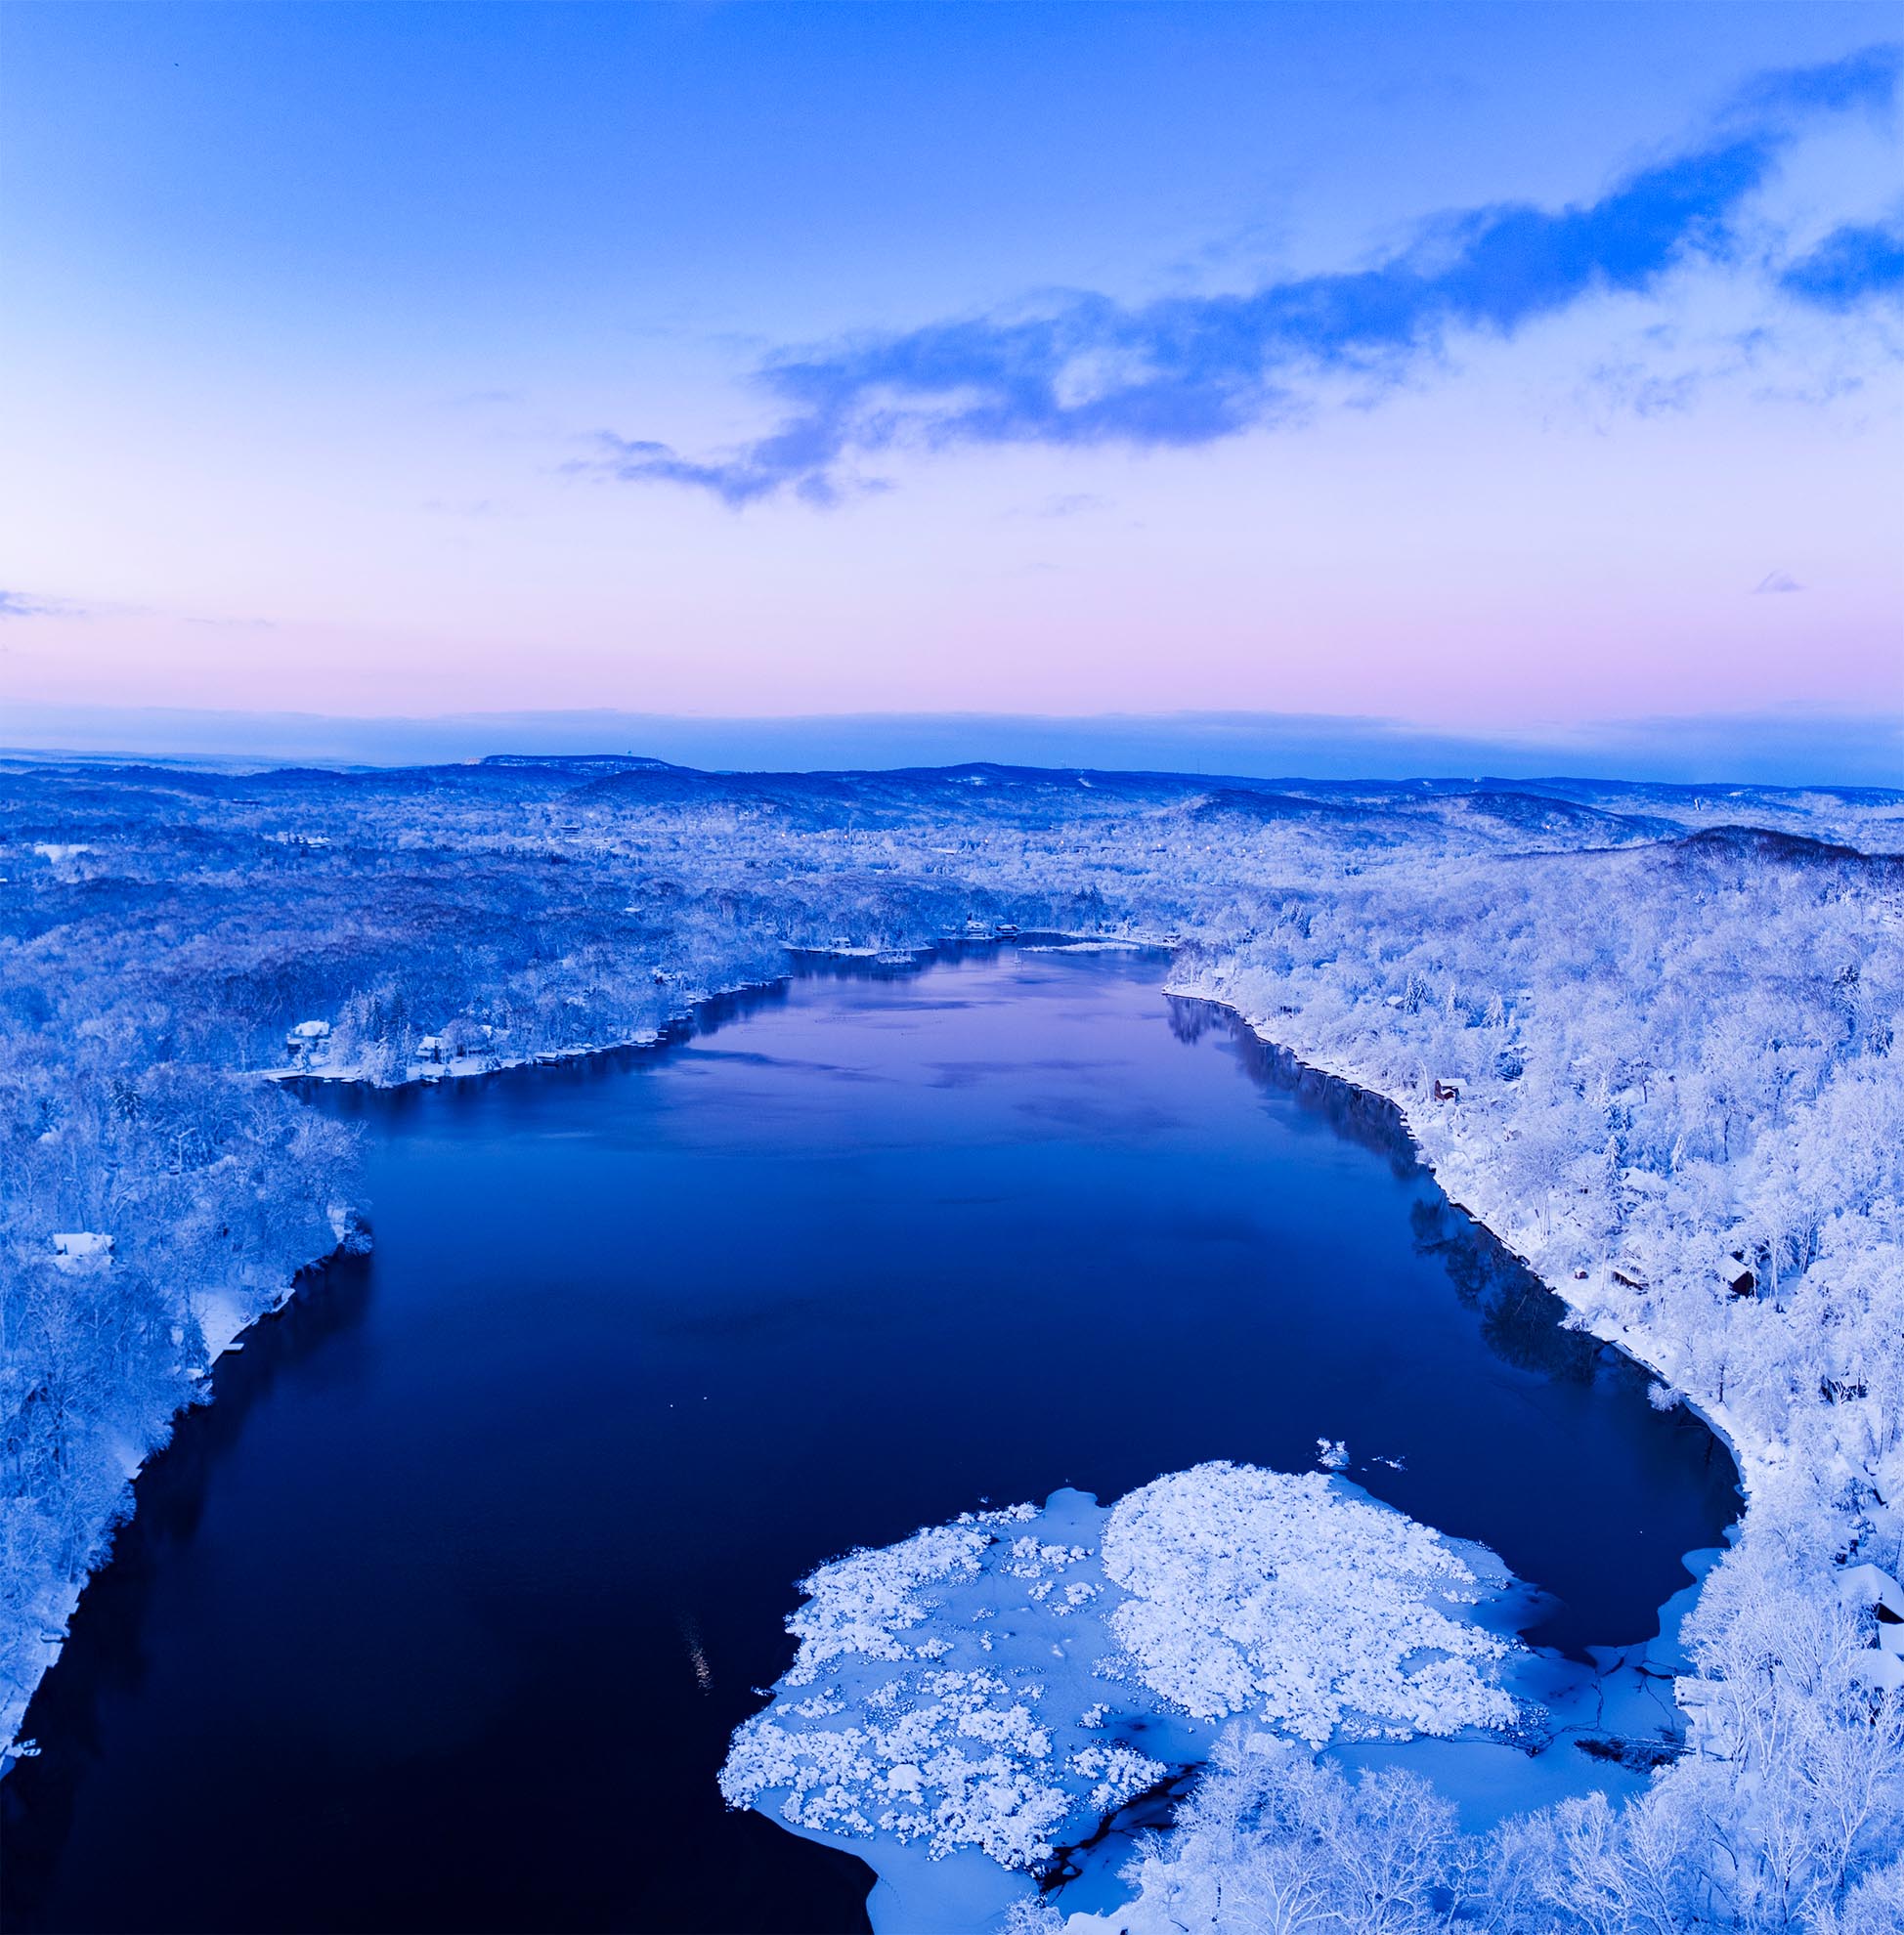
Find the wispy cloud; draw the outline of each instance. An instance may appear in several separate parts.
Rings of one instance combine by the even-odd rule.
[[[0,589],[0,620],[16,620],[46,617],[63,618],[84,617],[85,613],[78,607],[65,601],[34,596],[21,591]]]
[[[493,388],[466,391],[446,396],[439,400],[444,408],[458,410],[468,409],[473,410],[516,405],[524,401],[523,393],[512,389]]]
[[[39,619],[103,621],[119,619],[158,617],[196,626],[226,629],[275,629],[275,621],[247,616],[203,615],[114,600],[94,600],[81,604],[70,600],[42,596],[16,590],[0,589],[0,621]]]
[[[1017,506],[1000,513],[1001,517],[1010,521],[1029,519],[1043,521],[1063,520],[1086,515],[1109,508],[1109,499],[1092,493],[1068,493],[1052,495],[1035,504]]]
[[[458,519],[487,520],[507,514],[504,506],[492,498],[453,499],[433,498],[423,501],[422,510],[432,515]]]
[[[1761,76],[1699,146],[1623,177],[1595,201],[1554,210],[1510,202],[1456,212],[1427,226],[1406,246],[1361,270],[1276,280],[1244,294],[1176,296],[1135,306],[1080,290],[1020,313],[983,315],[770,355],[755,378],[784,413],[769,435],[729,453],[694,458],[657,441],[598,433],[595,456],[573,467],[622,479],[701,489],[736,507],[787,492],[819,505],[875,486],[852,476],[854,460],[903,447],[933,451],[972,446],[1187,448],[1309,415],[1319,379],[1346,377],[1376,394],[1406,380],[1457,330],[1506,336],[1602,292],[1647,293],[1688,260],[1729,261],[1740,255],[1739,217],[1786,149],[1815,116],[1888,102],[1897,88],[1901,51],[1884,45],[1828,65]],[[1856,301],[1887,272],[1869,232],[1844,230],[1785,274],[1788,290],[1816,302]]]
[[[1805,587],[1789,573],[1783,570],[1775,570],[1770,572],[1753,586],[1753,594],[1789,594],[1802,591]]]

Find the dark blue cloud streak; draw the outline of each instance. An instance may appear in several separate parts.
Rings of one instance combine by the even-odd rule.
[[[1738,246],[1733,220],[1809,117],[1887,102],[1896,90],[1901,51],[1886,45],[1821,67],[1761,77],[1735,107],[1721,133],[1701,148],[1631,174],[1594,202],[1554,211],[1504,203],[1444,219],[1392,258],[1366,270],[1280,280],[1244,295],[1178,296],[1132,307],[1096,293],[1072,293],[1037,315],[970,318],[772,357],[757,378],[787,412],[772,434],[729,456],[696,461],[660,443],[600,435],[601,457],[584,467],[620,478],[704,489],[735,507],[789,490],[817,504],[838,498],[842,463],[901,445],[1190,448],[1304,415],[1317,377],[1345,375],[1382,388],[1402,381],[1456,329],[1507,337],[1598,292],[1646,293],[1682,261],[1728,258]],[[1845,229],[1783,274],[1789,294],[1841,308],[1897,280],[1897,239],[1886,232]]]
[[[1844,311],[1871,300],[1904,296],[1904,226],[1847,225],[1833,232],[1807,254],[1788,267],[1780,278],[1781,285],[1790,293],[1830,310]]]

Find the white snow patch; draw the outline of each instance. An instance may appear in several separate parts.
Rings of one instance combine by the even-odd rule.
[[[1499,1683],[1500,1667],[1525,1650],[1467,1618],[1467,1610],[1512,1584],[1492,1555],[1420,1526],[1337,1478],[1286,1475],[1219,1463],[1155,1481],[1106,1511],[1083,1492],[1058,1491],[1044,1507],[980,1513],[824,1565],[801,1583],[807,1600],[787,1621],[801,1646],[770,1705],[738,1728],[719,1784],[730,1805],[755,1807],[806,1836],[853,1849],[883,1876],[872,1905],[878,1925],[916,1931],[976,1927],[1134,1798],[1205,1756],[1224,1716],[1245,1709],[1303,1742],[1489,1735],[1515,1726],[1521,1707]]]

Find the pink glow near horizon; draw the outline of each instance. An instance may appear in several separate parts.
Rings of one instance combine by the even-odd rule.
[[[546,476],[505,508],[458,512],[340,498],[299,510],[307,485],[263,476],[177,502],[104,570],[77,549],[52,583],[85,585],[88,602],[5,627],[0,691],[15,702],[84,702],[372,714],[594,707],[702,714],[938,710],[1064,712],[1243,710],[1343,711],[1472,725],[1755,709],[1786,703],[1896,710],[1901,697],[1896,633],[1904,572],[1876,538],[1887,453],[1798,419],[1773,465],[1727,462],[1705,425],[1671,425],[1640,466],[1590,430],[1478,423],[1444,402],[1424,410],[1416,445],[1367,418],[1359,437],[1255,439],[1217,452],[1093,466],[1094,502],[1069,505],[1067,465],[1025,461],[1002,492],[997,467],[969,460],[830,513],[780,504],[736,513],[699,500],[640,498]],[[228,569],[192,555],[190,521],[215,522]],[[1449,463],[1431,432],[1470,438],[1467,462]]]

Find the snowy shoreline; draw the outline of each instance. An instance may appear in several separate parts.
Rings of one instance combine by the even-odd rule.
[[[1403,1100],[1371,1081],[1365,1072],[1336,1065],[1271,1033],[1269,1020],[1251,1016],[1238,1005],[1192,985],[1167,983],[1162,992],[1179,998],[1199,1000],[1233,1014],[1262,1044],[1287,1054],[1304,1068],[1393,1108],[1424,1169],[1433,1176],[1451,1206],[1471,1218],[1578,1316],[1595,1340],[1618,1351],[1637,1367],[1663,1379],[1674,1374],[1668,1366],[1641,1354],[1631,1325],[1623,1325],[1616,1336],[1591,1326],[1592,1306],[1571,1293],[1573,1278],[1551,1279],[1542,1272],[1537,1259],[1515,1244],[1507,1218],[1491,1209],[1485,1210],[1452,1193],[1444,1165],[1436,1160]],[[1770,1447],[1759,1447],[1741,1440],[1739,1425],[1727,1407],[1673,1388],[1676,1401],[1701,1420],[1725,1446],[1738,1474],[1743,1499],[1751,1500],[1752,1462],[1762,1456],[1770,1465],[1778,1462]]]
[[[577,1044],[512,1055],[467,1054],[433,1061],[411,1060],[400,1075],[382,1077],[371,1074],[361,1062],[317,1061],[254,1071],[258,1080],[286,1085],[307,1081],[393,1090],[582,1060],[616,1053],[669,1047],[692,1034],[702,1010],[714,1003],[787,987],[799,976],[791,970],[774,976],[749,978],[687,994],[684,1007],[668,1015],[660,1026],[644,1027],[617,1040]],[[1036,954],[1171,951],[1176,943],[1167,937],[1145,934],[1111,937],[1099,933],[1042,929],[1020,933],[946,934],[913,947],[782,944],[793,958],[922,970],[964,947],[1010,948]]]
[[[1675,1375],[1658,1342],[1623,1322],[1613,1334],[1595,1322],[1595,1308],[1570,1291],[1576,1286],[1573,1277],[1553,1278],[1543,1271],[1530,1242],[1517,1242],[1514,1223],[1505,1208],[1485,1200],[1487,1193],[1461,1182],[1458,1195],[1448,1173],[1447,1155],[1430,1146],[1401,1096],[1387,1091],[1363,1069],[1313,1054],[1273,1033],[1270,1018],[1252,1014],[1236,1003],[1195,984],[1170,980],[1161,991],[1169,995],[1206,1002],[1232,1014],[1262,1043],[1288,1055],[1302,1067],[1392,1107],[1417,1157],[1452,1206],[1471,1218],[1565,1305],[1586,1334],[1618,1351],[1639,1369],[1664,1380]],[[1676,1400],[1708,1427],[1731,1457],[1741,1496],[1741,1514],[1731,1529],[1734,1537],[1742,1532],[1754,1496],[1754,1478],[1778,1462],[1772,1447],[1748,1442],[1740,1425],[1724,1405],[1698,1400],[1674,1385]],[[1685,1713],[1692,1743],[1699,1724],[1698,1706]],[[1473,1183],[1485,1181],[1477,1168],[1467,1172]],[[1710,1570],[1695,1583],[1702,1592]]]
[[[359,1061],[315,1060],[255,1071],[258,1080],[284,1085],[308,1082],[395,1090],[584,1060],[613,1054],[669,1047],[691,1038],[702,1011],[714,1003],[785,988],[797,977],[791,970],[776,975],[747,978],[686,993],[683,1006],[667,1015],[659,1026],[647,1026],[614,1040],[574,1044],[516,1054],[502,1054],[492,1050],[406,1063],[401,1074],[377,1075]],[[868,946],[813,946],[783,943],[784,951],[791,956],[840,960],[891,968],[928,966],[953,944],[1009,945],[1009,937],[948,935],[917,948],[883,948]]]
[[[1470,1218],[1577,1315],[1586,1319],[1592,1308],[1569,1292],[1573,1278],[1547,1278],[1535,1258],[1514,1245],[1503,1220],[1452,1194],[1442,1167],[1434,1159],[1402,1099],[1358,1073],[1350,1073],[1270,1033],[1270,1021],[1253,1018],[1235,1004],[1191,986],[1166,984],[1162,992],[1176,997],[1203,1001],[1235,1016],[1262,1044],[1288,1055],[1299,1065],[1346,1089],[1392,1107],[1423,1168],[1434,1178],[1451,1206]],[[1739,1428],[1727,1407],[1703,1400],[1675,1388],[1676,1401],[1708,1427],[1725,1446],[1739,1477],[1742,1500],[1750,1497],[1748,1460],[1753,1453],[1736,1435]],[[1587,1332],[1636,1367],[1662,1379],[1671,1374],[1666,1367],[1639,1354],[1630,1326],[1623,1325],[1618,1336],[1589,1328]]]
[[[215,1399],[209,1382],[220,1359],[243,1350],[249,1333],[285,1312],[306,1282],[363,1240],[361,1236],[341,1232],[332,1248],[300,1266],[267,1308],[246,1318],[230,1298],[214,1296],[199,1299],[200,1326],[206,1344],[206,1361],[194,1377],[203,1397],[182,1405],[170,1415],[162,1438],[125,1455],[125,1478],[134,1490],[132,1502],[96,1530],[105,1543],[100,1560],[77,1578],[63,1580],[39,1602],[44,1610],[37,1645],[40,1656],[7,1688],[4,1705],[0,1705],[0,1782],[21,1759],[38,1756],[38,1743],[21,1738],[21,1728],[41,1683],[61,1658],[86,1586],[113,1561],[117,1533],[137,1515],[136,1484],[152,1460],[170,1447],[181,1422]]]
[[[470,1055],[440,1063],[411,1062],[400,1076],[380,1079],[350,1063],[257,1071],[257,1079],[293,1086],[305,1081],[396,1090],[538,1066],[552,1066],[633,1050],[667,1049],[691,1038],[702,1011],[714,1003],[788,986],[797,976],[792,969],[778,976],[747,978],[690,994],[684,1007],[658,1028],[644,1028],[620,1041],[584,1044],[507,1058]],[[911,950],[811,946],[787,948],[792,957],[924,969],[965,946],[1058,954],[1073,951],[1173,951],[1169,938],[1148,934],[1108,937],[1099,933],[1044,930],[1013,935],[945,934]],[[1538,1266],[1515,1247],[1504,1220],[1492,1219],[1449,1191],[1443,1171],[1399,1098],[1384,1092],[1362,1071],[1328,1066],[1269,1032],[1269,1024],[1217,994],[1165,976],[1158,992],[1206,1002],[1234,1015],[1260,1040],[1327,1079],[1393,1106],[1420,1161],[1454,1202],[1538,1276]],[[0,1781],[22,1755],[19,1732],[37,1687],[60,1657],[86,1584],[112,1557],[109,1542],[99,1564],[48,1602],[40,1656],[29,1680],[12,1689],[0,1719]],[[227,1300],[205,1301],[200,1312],[208,1351],[204,1378],[227,1353],[242,1349],[246,1332],[286,1308],[306,1278],[345,1249],[342,1236],[332,1248],[301,1265],[271,1306],[246,1319]],[[1748,1470],[1728,1419],[1681,1398],[1726,1446],[1749,1499]],[[1592,1333],[1654,1375],[1670,1375],[1636,1350],[1630,1332],[1610,1336]],[[153,1455],[172,1440],[146,1445],[128,1465],[127,1477],[134,1484]],[[134,1507],[99,1530],[108,1536],[137,1511]],[[1581,1309],[1561,1284],[1547,1283],[1574,1312]],[[172,1414],[171,1429],[195,1407],[189,1405]]]
[[[412,1062],[396,1078],[377,1078],[358,1064],[345,1063],[255,1070],[252,1078],[286,1088],[308,1082],[395,1090],[540,1066],[557,1065],[631,1050],[665,1049],[691,1038],[702,1011],[714,1003],[788,986],[796,976],[792,970],[774,976],[746,978],[687,995],[685,1007],[656,1028],[643,1028],[619,1041],[584,1044],[510,1057],[469,1055],[439,1063]],[[22,1759],[37,1755],[39,1746],[20,1734],[27,1712],[45,1676],[60,1659],[87,1584],[112,1561],[114,1536],[137,1513],[136,1488],[130,1503],[93,1526],[101,1557],[77,1578],[60,1580],[40,1593],[31,1619],[39,1634],[0,1698],[0,1782]],[[235,1299],[212,1292],[195,1298],[207,1354],[195,1377],[205,1402],[216,1401],[208,1382],[219,1359],[242,1348],[249,1331],[286,1309],[307,1279],[351,1247],[348,1232],[338,1227],[332,1247],[300,1263],[267,1307],[247,1316]],[[957,946],[1016,946],[1019,936],[948,934],[915,949],[788,947],[790,955],[925,968]],[[164,1434],[142,1446],[127,1445],[124,1476],[133,1487],[153,1457],[169,1446],[180,1422],[200,1405],[182,1403],[166,1420]],[[1074,936],[1043,931],[1027,940],[1069,942]],[[1147,938],[1112,943],[1132,949],[1162,944]],[[1103,935],[1078,935],[1078,941],[1102,942]]]

